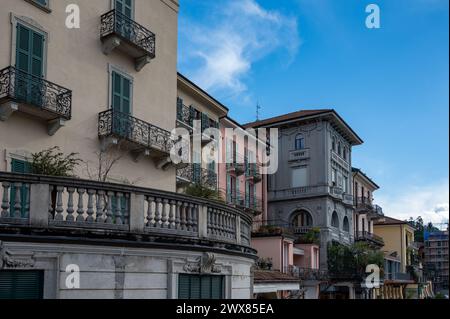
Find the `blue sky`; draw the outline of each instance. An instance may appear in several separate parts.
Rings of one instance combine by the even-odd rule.
[[[389,215],[403,219],[420,215],[429,221],[438,222],[448,220],[449,208],[449,105],[449,83],[448,0],[240,0],[205,1],[201,0],[182,0],[181,4],[179,32],[179,71],[189,77],[229,107],[231,116],[243,123],[254,120],[256,115],[255,107],[258,101],[262,108],[260,117],[265,118],[301,109],[334,108],[366,142],[353,149],[353,165],[362,169],[382,187],[374,196]],[[367,29],[365,25],[367,4],[376,3],[381,9],[381,29]]]

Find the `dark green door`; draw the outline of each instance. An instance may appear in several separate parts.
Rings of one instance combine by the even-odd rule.
[[[178,299],[224,299],[224,276],[199,275],[181,274],[179,275],[178,290]]]
[[[28,28],[20,24],[17,24],[16,55],[16,67],[18,70],[16,73],[16,98],[32,105],[41,107],[43,102],[44,88],[42,79],[43,75],[44,57],[43,59],[44,47],[44,43],[45,39],[43,35]]]
[[[11,164],[11,172],[16,173],[24,174],[28,174],[32,173],[31,164],[25,161],[14,159],[12,159]],[[20,190],[21,212],[21,217],[23,218],[27,217],[28,213],[29,193],[29,185],[23,185]],[[14,185],[11,185],[10,198],[10,211],[14,214],[16,191]]]
[[[128,39],[132,40],[134,33],[133,22],[134,4],[134,0],[116,0],[115,8],[117,13],[116,16],[116,30],[119,34]]]
[[[113,129],[114,133],[124,138],[129,138],[131,135],[131,129],[132,125],[130,116],[131,114],[131,81],[127,78],[116,72],[112,72],[112,108],[114,112],[113,123]]]
[[[0,299],[43,299],[44,275],[43,271],[15,271],[0,271]]]

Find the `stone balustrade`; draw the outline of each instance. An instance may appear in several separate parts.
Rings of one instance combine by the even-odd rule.
[[[0,227],[25,225],[29,227],[63,230],[80,229],[93,232],[102,231],[148,235],[164,237],[181,237],[185,239],[206,240],[240,246],[247,250],[253,251],[250,247],[251,215],[243,211],[218,202],[209,201],[180,194],[126,185],[96,182],[82,179],[41,176],[0,172],[0,190],[1,202]]]

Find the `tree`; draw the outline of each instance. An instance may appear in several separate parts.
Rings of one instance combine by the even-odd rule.
[[[56,146],[33,154],[32,155],[31,169],[33,174],[66,177],[70,177],[74,175],[74,171],[75,167],[79,165],[83,161],[77,157],[78,153],[73,152],[67,155],[60,151],[60,147]]]

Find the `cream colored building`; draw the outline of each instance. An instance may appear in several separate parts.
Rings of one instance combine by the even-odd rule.
[[[103,16],[115,7],[114,1],[108,0],[86,1],[56,0],[3,0],[0,15],[0,27],[2,39],[0,46],[0,70],[11,66],[24,69],[29,75],[32,71],[46,80],[71,91],[71,101],[63,101],[64,113],[59,101],[52,101],[51,97],[66,92],[46,82],[31,85],[31,91],[44,90],[47,101],[32,101],[32,104],[43,104],[41,108],[26,107],[18,98],[21,93],[16,88],[7,94],[5,85],[0,88],[0,170],[11,171],[11,159],[27,160],[32,153],[57,145],[65,152],[79,152],[79,157],[90,164],[91,172],[87,172],[85,165],[81,165],[76,172],[78,176],[88,178],[95,173],[102,144],[121,159],[110,174],[110,180],[171,191],[175,191],[175,168],[168,166],[160,169],[162,156],[155,142],[135,143],[143,140],[144,131],[150,129],[154,135],[166,133],[174,128],[176,120],[177,72],[177,34],[178,0],[135,0],[129,13],[124,6],[123,12],[131,15],[133,23],[122,17],[115,20],[124,35],[133,40],[120,39],[109,32],[114,26],[114,16]],[[111,113],[99,118],[100,113],[113,109],[114,99],[114,75],[121,82],[124,95],[115,107],[131,117],[114,118],[126,126],[125,130],[132,126],[134,131],[126,131],[131,143],[118,143],[116,136],[110,132],[102,132],[103,137],[99,139],[99,125],[111,125]],[[67,29],[65,7],[75,2],[80,8],[80,29]],[[36,63],[36,55],[19,65],[16,57],[26,55],[34,49],[41,61]],[[35,48],[30,46],[30,41],[22,39],[22,49],[18,43],[18,25],[24,38],[29,35],[36,44]],[[8,76],[12,79],[17,71],[6,74],[3,70],[1,84]],[[47,112],[45,107],[54,111],[59,108],[59,113]],[[44,8],[36,3],[48,3]]]
[[[215,122],[227,111],[177,73],[177,36],[178,0],[2,0],[0,16],[0,215],[0,298],[81,298],[85,299],[122,298],[250,298],[252,294],[251,269],[257,254],[250,246],[251,214],[227,205],[177,193],[176,168],[168,156],[171,145],[170,132],[177,123],[177,95],[183,96],[188,104],[194,103]],[[73,178],[31,175],[27,167],[31,154],[58,145],[64,153],[77,152],[86,165],[78,167]],[[73,3],[80,7],[80,29],[66,28],[66,7]],[[109,175],[98,178],[99,154],[117,162]],[[69,285],[67,279],[72,270],[80,275],[79,287]],[[28,289],[22,289],[19,283],[25,283]]]

